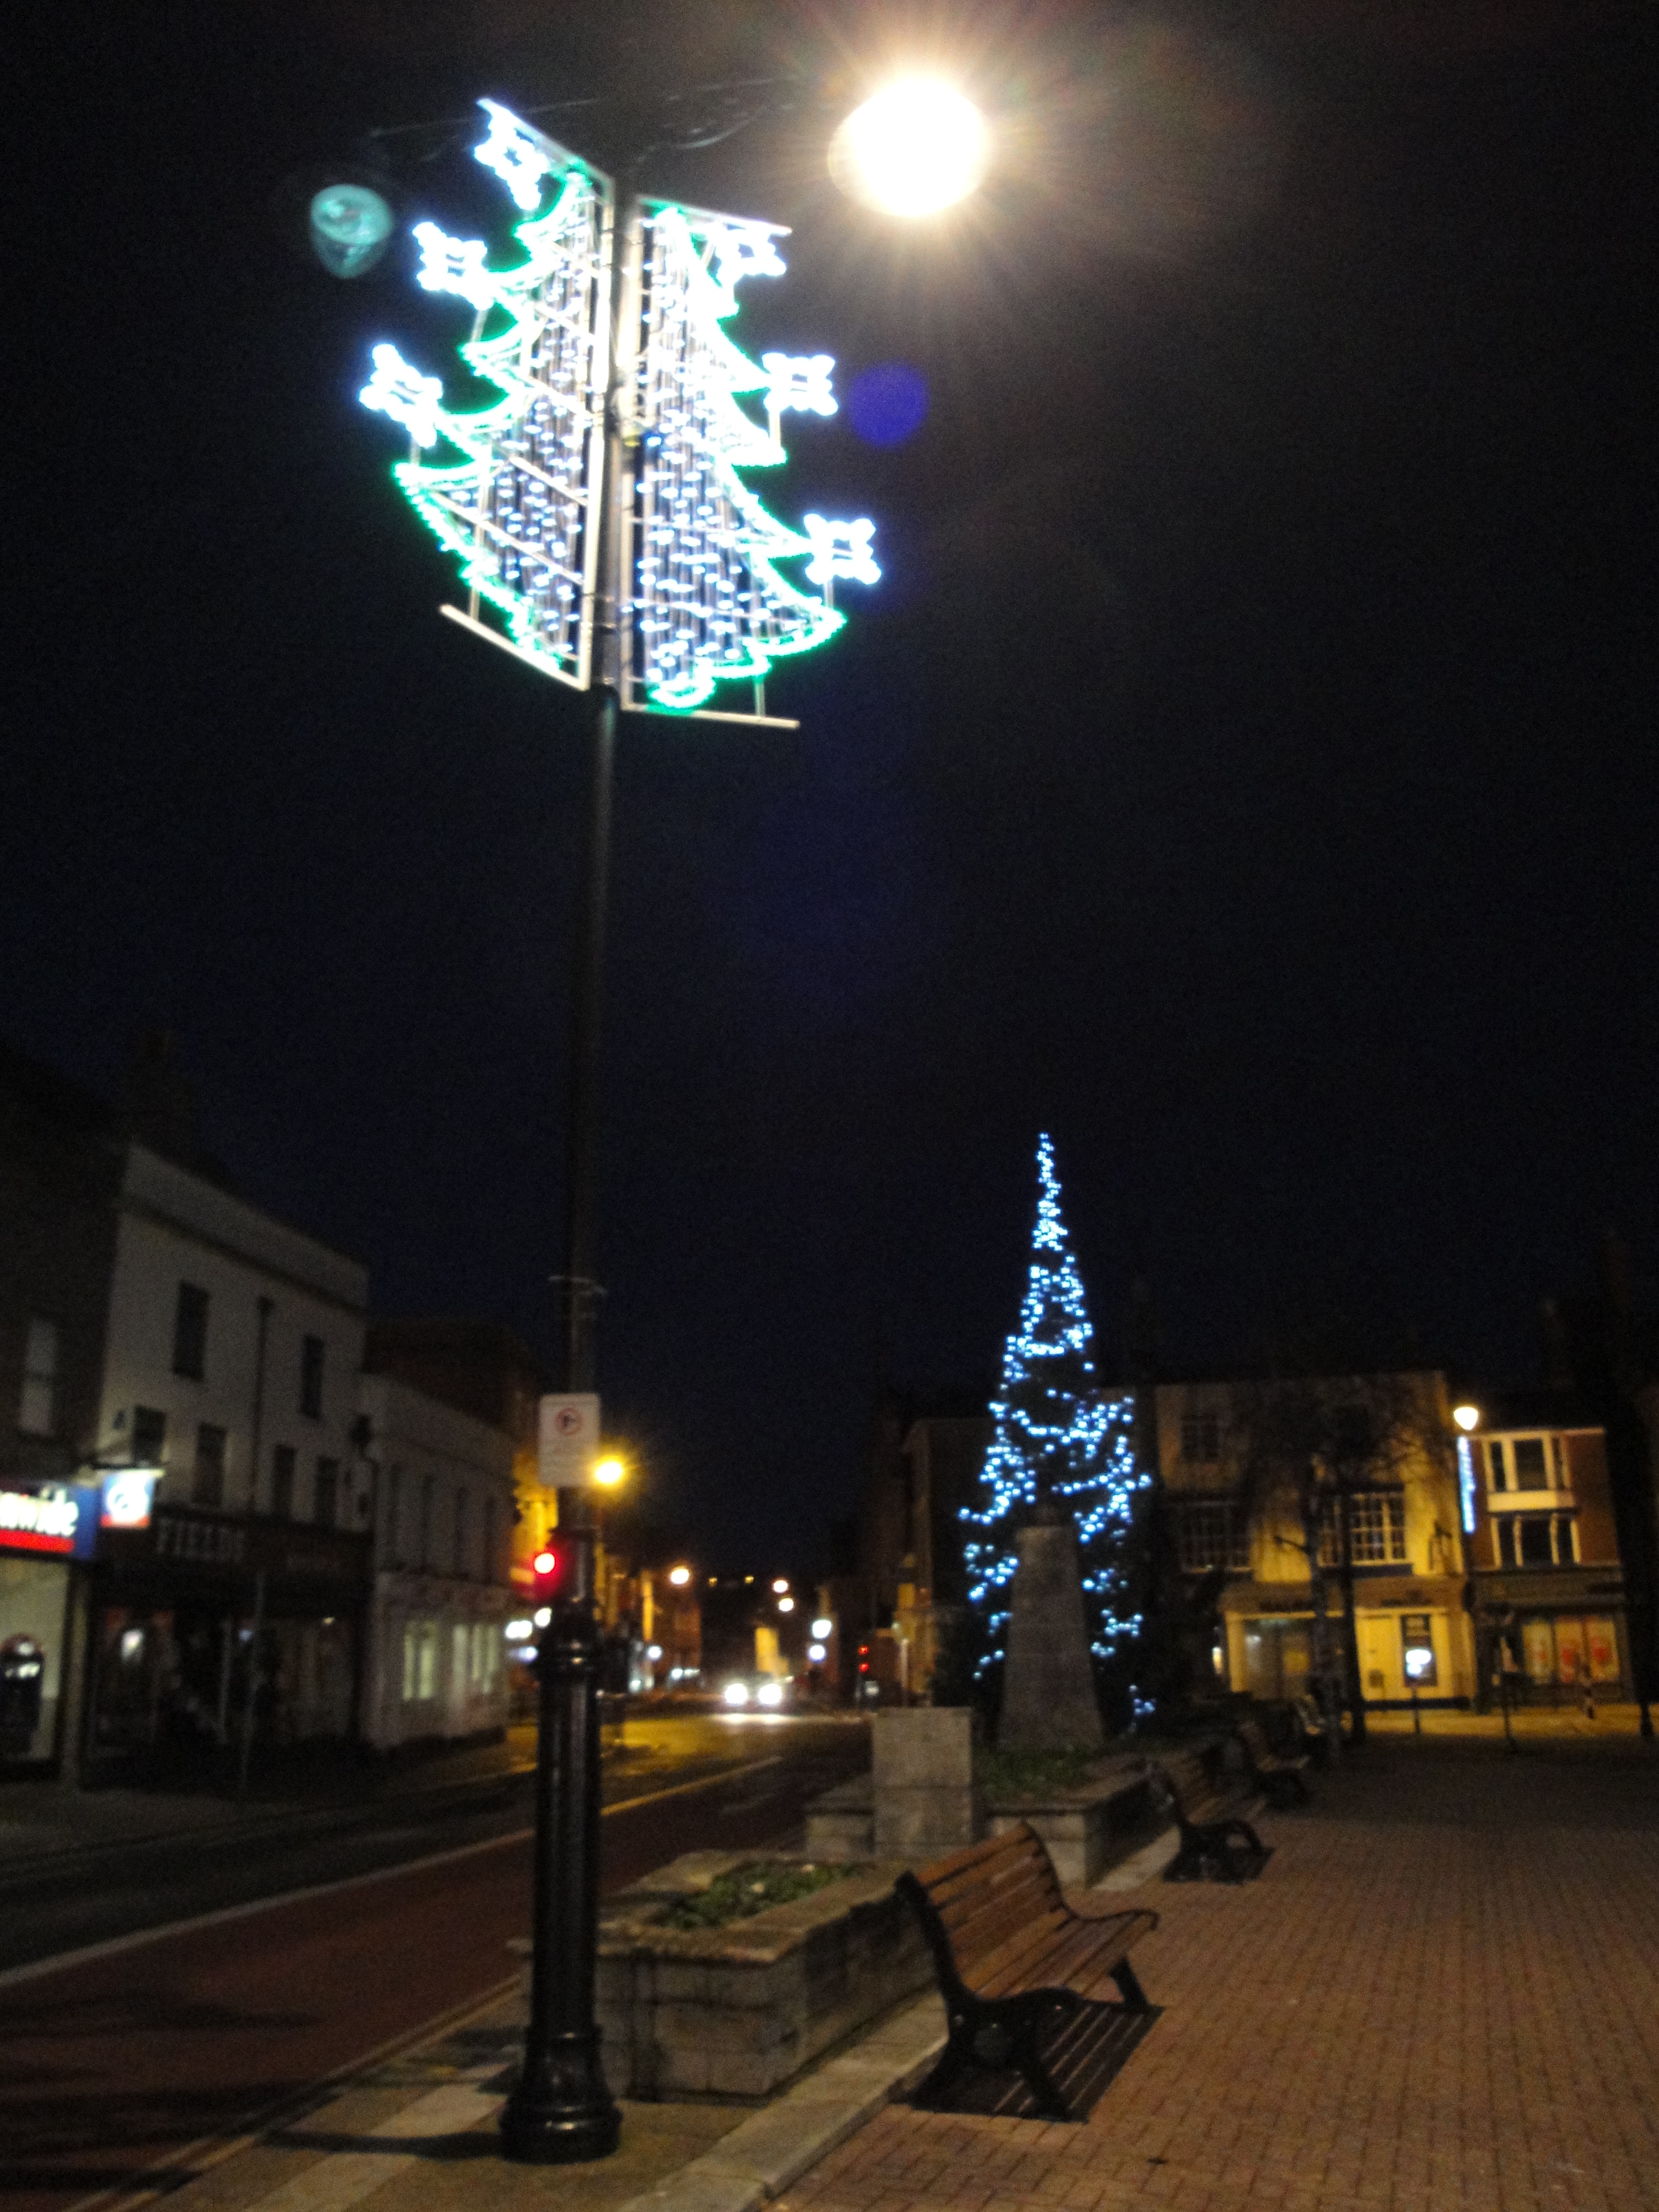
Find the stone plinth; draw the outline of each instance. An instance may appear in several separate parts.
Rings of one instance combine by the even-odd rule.
[[[1069,1518],[1034,1519],[1018,1534],[1018,1564],[1012,1588],[998,1747],[1018,1751],[1079,1747],[1103,1747],[1104,1735],[1096,1695],[1074,1534]]]
[[[710,2097],[732,2101],[765,2098],[838,2041],[930,1984],[933,1969],[914,1917],[893,1892],[896,1864],[875,1865],[802,1899],[718,1929],[681,1930],[661,1924],[672,1899],[696,1892],[747,1855],[705,1852],[687,1855],[607,1902],[600,1929],[596,1998],[606,2079],[615,2094],[649,2100]]]
[[[941,1856],[975,1841],[980,1832],[980,1802],[974,1773],[974,1715],[969,1707],[920,1707],[876,1712],[872,1725],[873,1846],[878,1854]]]

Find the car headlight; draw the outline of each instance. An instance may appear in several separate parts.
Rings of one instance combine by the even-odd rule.
[[[725,1702],[732,1707],[739,1707],[748,1705],[750,1694],[747,1686],[740,1681],[732,1681],[726,1686],[723,1693]]]
[[[757,1701],[762,1706],[776,1707],[782,1704],[784,1694],[781,1686],[775,1681],[763,1684],[757,1692]]]

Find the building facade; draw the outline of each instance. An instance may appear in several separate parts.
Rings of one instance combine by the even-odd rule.
[[[389,1750],[415,1741],[489,1737],[506,1726],[508,1690],[503,1632],[513,1605],[514,1441],[511,1436],[386,1374],[368,1374],[361,1379],[358,1400],[374,1481],[374,1589],[364,1695],[364,1736],[374,1747]]]
[[[1476,1421],[1458,1443],[1464,1491],[1473,1508],[1470,1544],[1479,1691],[1483,1703],[1508,1686],[1530,1703],[1562,1703],[1584,1695],[1620,1698],[1630,1694],[1632,1678],[1628,1621],[1604,1431],[1582,1404],[1561,1391],[1484,1395],[1471,1402]]]
[[[93,1765],[164,1752],[184,1755],[354,1734],[368,1593],[370,1488],[355,1435],[368,1279],[362,1266],[264,1212],[210,1178],[135,1142],[126,1146],[118,1198],[94,1464],[154,1471],[154,1499],[147,1525],[103,1532],[92,1579],[85,1756]]]
[[[1464,1536],[1454,1431],[1443,1376],[1426,1373],[1303,1379],[1280,1385],[1224,1379],[1164,1383],[1157,1388],[1159,1462],[1164,1510],[1181,1576],[1210,1623],[1210,1664],[1217,1686],[1268,1699],[1295,1697],[1313,1687],[1322,1643],[1331,1665],[1347,1579],[1352,1579],[1359,1682],[1368,1705],[1468,1705],[1477,1692],[1477,1650],[1466,1597]],[[1361,1437],[1346,1467],[1338,1465],[1345,1436]],[[1320,1461],[1321,1439],[1329,1439],[1330,1461]]]

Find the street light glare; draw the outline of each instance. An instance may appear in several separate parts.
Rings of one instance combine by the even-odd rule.
[[[831,177],[848,196],[881,212],[909,219],[937,213],[964,198],[979,185],[988,165],[991,143],[985,119],[972,102],[951,86],[933,79],[908,78],[889,86],[862,105],[841,125],[830,145],[829,163]]]
[[[612,1488],[617,1486],[624,1480],[626,1470],[623,1462],[614,1456],[607,1456],[596,1462],[592,1472],[594,1483],[605,1487]]]
[[[684,1565],[678,1565],[670,1571],[668,1579],[671,1584],[676,1587],[684,1587],[690,1583],[691,1574],[690,1568]]]
[[[1479,1408],[1475,1405],[1465,1403],[1454,1407],[1452,1417],[1458,1428],[1466,1433],[1472,1431],[1478,1426],[1480,1416]]]

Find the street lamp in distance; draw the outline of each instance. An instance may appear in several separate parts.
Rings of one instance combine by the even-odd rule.
[[[1452,1418],[1457,1428],[1467,1435],[1479,1427],[1480,1418],[1480,1407],[1471,1403],[1464,1402],[1452,1408]]]

